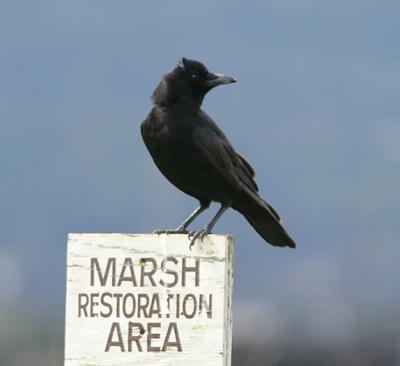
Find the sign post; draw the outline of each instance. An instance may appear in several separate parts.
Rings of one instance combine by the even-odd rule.
[[[67,294],[66,315],[65,366],[169,365],[178,366],[196,365],[209,366],[231,366],[232,315],[233,239],[228,236],[209,235],[202,241],[197,241],[190,251],[187,235],[179,234],[168,235],[132,234],[70,234],[68,242]]]

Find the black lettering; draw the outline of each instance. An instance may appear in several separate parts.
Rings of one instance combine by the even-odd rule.
[[[140,262],[141,262],[141,275],[140,286],[143,287],[145,286],[145,277],[148,277],[151,283],[155,288],[156,284],[156,283],[153,277],[153,276],[156,272],[157,268],[157,264],[154,258],[142,258]],[[148,262],[152,264],[152,268],[150,270],[146,270],[146,266]]]
[[[212,294],[209,294],[209,300],[207,303],[205,296],[206,295],[200,294],[199,305],[199,313],[201,314],[203,310],[203,305],[207,313],[207,317],[210,318],[212,318]]]
[[[87,307],[89,302],[89,297],[87,294],[83,293],[79,293],[78,296],[78,317],[81,317],[81,310],[83,310],[85,318],[86,317],[88,317]],[[84,303],[82,299],[86,300],[85,301]]]
[[[112,296],[112,294],[107,292],[101,295],[100,300],[102,306],[108,308],[108,312],[103,312],[105,311],[101,310],[100,315],[101,317],[106,318],[110,317],[112,313],[112,305],[108,302],[106,301],[106,297],[109,297],[111,302]]]
[[[114,258],[108,258],[105,271],[103,275],[97,258],[91,258],[90,267],[91,271],[90,282],[90,286],[94,286],[95,284],[95,274],[97,274],[101,286],[105,286],[109,277],[110,273],[112,270],[112,274],[111,278],[112,282],[112,286],[115,286],[116,272],[116,259]]]
[[[168,311],[166,315],[167,318],[170,318],[171,308],[171,299],[175,298],[173,294],[168,294],[167,299],[167,305]]]
[[[119,323],[114,322],[111,327],[106,346],[105,351],[105,352],[109,352],[110,348],[115,346],[116,347],[120,347],[120,352],[125,352],[125,348],[123,342],[121,331]],[[113,337],[115,330],[117,333],[117,341],[113,341]]]
[[[121,273],[118,282],[117,286],[121,286],[121,283],[125,281],[132,283],[133,286],[137,286],[136,278],[135,276],[133,263],[131,258],[125,258],[124,263],[123,262]],[[125,274],[125,273],[128,268],[130,274],[126,275]]]
[[[153,294],[150,305],[149,316],[150,318],[157,314],[159,319],[161,317],[161,313],[160,315],[161,310],[160,303],[159,294],[155,293],[156,294]]]
[[[127,293],[123,298],[123,303],[122,307],[123,313],[126,318],[130,318],[133,317],[134,314],[136,309],[136,304],[134,295],[131,293]],[[130,312],[127,311],[127,300],[130,299]]]
[[[143,326],[141,323],[137,323],[129,322],[128,337],[128,351],[132,353],[132,342],[135,342],[137,348],[139,352],[143,352],[140,340],[145,331]],[[138,328],[139,330],[137,335],[133,335],[133,328]]]
[[[177,294],[176,297],[176,318],[179,319],[180,317],[180,294]]]
[[[152,333],[153,328],[159,328],[161,327],[161,323],[148,323],[147,328],[147,333],[148,331],[147,338],[147,351],[150,352],[160,352],[160,347],[156,347],[151,344],[152,339],[160,339],[160,334],[158,333]]]
[[[162,351],[164,352],[166,351],[168,347],[176,347],[178,352],[182,352],[182,347],[178,330],[177,323],[173,322],[169,324],[166,336],[163,344]],[[171,341],[170,339],[172,334],[174,335],[175,341]]]
[[[146,294],[141,293],[137,295],[138,299],[138,311],[137,315],[139,319],[141,316],[141,312],[143,312],[143,316],[148,319],[149,315],[147,311],[147,308],[149,304],[149,296]],[[146,301],[142,301],[143,298]]]
[[[121,301],[120,301],[123,295],[122,293],[115,293],[114,296],[116,299],[116,317],[120,318],[120,308],[121,304],[120,306]]]
[[[185,287],[186,285],[186,274],[189,272],[194,272],[195,274],[195,286],[198,287],[200,283],[200,262],[199,258],[195,258],[195,265],[192,267],[187,266],[186,263],[186,257],[184,257],[182,261],[182,286]]]
[[[90,317],[98,317],[98,313],[97,312],[93,309],[99,305],[99,303],[97,299],[99,298],[99,293],[92,293],[90,296]]]
[[[184,298],[182,304],[182,314],[188,319],[190,319],[194,317],[196,312],[197,307],[197,303],[196,298],[193,294],[186,294]],[[188,313],[187,310],[187,304],[189,300],[189,299],[193,300],[191,301],[193,309],[191,313]]]
[[[176,285],[178,281],[178,273],[172,269],[168,269],[166,266],[168,262],[172,262],[176,265],[179,261],[174,257],[169,256],[169,257],[164,258],[161,264],[161,270],[165,273],[173,276],[173,278],[172,282],[167,283],[162,278],[160,281],[160,285],[168,288],[176,286]]]

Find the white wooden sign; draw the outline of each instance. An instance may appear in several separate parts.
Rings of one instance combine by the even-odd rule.
[[[230,366],[231,356],[232,320],[231,316],[232,290],[233,242],[230,236],[209,235],[202,242],[198,241],[190,250],[187,235],[113,234],[70,234],[68,242],[67,295],[66,313],[65,366],[91,366],[158,365],[185,366],[191,365],[212,366]]]

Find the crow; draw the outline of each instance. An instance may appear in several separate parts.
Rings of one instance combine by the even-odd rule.
[[[201,240],[208,234],[225,211],[230,207],[241,213],[264,240],[274,246],[295,248],[296,244],[281,225],[281,218],[275,209],[260,197],[257,185],[254,179],[255,171],[248,161],[234,149],[224,134],[215,123],[201,108],[204,97],[210,90],[217,86],[237,82],[234,78],[211,72],[199,61],[182,58],[173,70],[165,74],[153,93],[152,100],[154,105],[150,113],[141,124],[141,133],[145,144],[158,168],[169,181],[183,192],[197,199],[201,205],[175,230],[159,230],[154,233],[182,233],[189,234],[190,249],[197,239]],[[200,230],[188,232],[187,227],[214,201],[222,205],[210,223]]]

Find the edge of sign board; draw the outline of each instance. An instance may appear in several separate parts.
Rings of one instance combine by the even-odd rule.
[[[223,361],[223,366],[231,366],[232,338],[232,302],[233,280],[234,258],[234,238],[230,235],[218,235],[212,234],[207,236],[211,240],[218,238],[219,240],[223,239],[225,250],[226,265],[225,268],[225,288],[226,290],[224,302],[224,328],[223,351],[224,352]],[[66,280],[66,284],[68,284],[69,266],[70,245],[79,240],[78,237],[85,237],[89,239],[101,236],[109,236],[143,237],[157,237],[161,236],[157,234],[141,233],[90,233],[85,233],[68,233],[67,248],[67,254],[66,258],[67,262]],[[65,333],[67,330],[67,310],[65,313]],[[68,288],[66,285],[66,299],[68,294]],[[169,237],[177,234],[168,234]],[[194,245],[202,245],[197,243]]]

